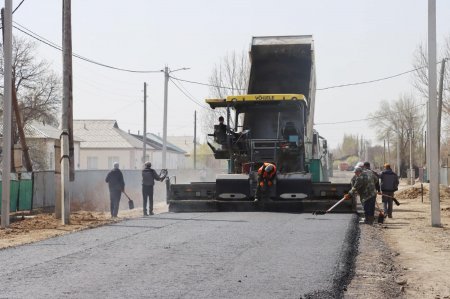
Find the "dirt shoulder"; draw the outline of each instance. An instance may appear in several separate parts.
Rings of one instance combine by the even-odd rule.
[[[348,287],[346,298],[450,298],[450,278],[448,274],[450,266],[450,189],[441,186],[440,194],[441,222],[443,227],[431,227],[431,207],[428,195],[428,184],[424,184],[423,203],[421,192],[421,185],[417,184],[413,186],[405,186],[395,195],[402,205],[394,206],[393,219],[385,219],[385,223],[372,226],[360,224],[361,234],[358,255],[353,279]],[[382,201],[378,197],[378,202]]]

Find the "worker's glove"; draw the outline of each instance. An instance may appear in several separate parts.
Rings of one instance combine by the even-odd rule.
[[[349,194],[345,194],[344,196],[345,200],[350,200],[351,199],[351,195]]]

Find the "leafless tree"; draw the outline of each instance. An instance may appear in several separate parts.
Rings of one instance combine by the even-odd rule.
[[[39,121],[57,127],[61,101],[61,79],[50,69],[50,65],[45,61],[36,59],[36,44],[29,40],[18,37],[13,37],[13,64],[12,69],[15,88],[22,120],[22,124],[24,127],[32,121]],[[29,146],[34,166],[44,166],[46,162],[45,160],[40,161],[41,154],[36,152],[36,147]],[[12,140],[13,144],[17,144],[20,140],[16,124],[15,116],[13,112],[12,135]],[[4,65],[3,52],[0,52],[0,80],[3,80],[4,71],[3,66]],[[3,90],[0,89],[0,96],[3,100]],[[2,105],[0,111],[1,117],[3,114]]]
[[[60,110],[61,96],[61,83],[60,79],[50,68],[48,62],[36,60],[36,44],[24,38],[15,37],[13,40],[13,76],[17,93],[17,97],[20,104],[23,124],[26,124],[33,120],[44,122],[51,125],[58,126],[58,111]],[[3,52],[0,55],[0,77],[3,78],[4,71],[3,66]],[[18,135],[14,134],[13,139],[15,143],[18,141]],[[1,93],[2,98],[4,93]]]
[[[420,139],[419,137],[422,133],[425,121],[424,110],[425,103],[419,103],[412,95],[402,94],[397,101],[390,102],[386,101],[381,101],[379,109],[370,115],[371,120],[370,121],[372,126],[376,128],[378,140],[394,140],[395,150],[397,145],[399,145],[402,171],[405,171],[405,166],[409,164],[409,138],[414,133],[413,143],[417,153],[419,151],[416,146]],[[413,161],[417,163],[417,158]],[[392,163],[394,161],[387,161]]]
[[[237,53],[233,51],[233,52],[226,54],[213,69],[209,79],[210,89],[210,98],[224,98],[230,95],[236,95],[245,94],[247,90],[249,77],[250,65],[247,51],[242,51],[241,53]],[[222,113],[215,110],[204,110],[201,117],[201,125],[203,132],[212,133],[213,124],[218,122],[218,118]]]
[[[414,72],[413,81],[413,85],[415,88],[423,97],[428,98],[428,55],[426,46],[420,44],[417,48],[414,55],[414,59],[413,66],[418,70]],[[441,63],[443,58],[447,58],[444,73],[443,96],[443,109],[442,114],[447,132],[449,128],[450,104],[450,68],[449,64],[450,54],[450,35],[446,38],[441,50],[441,54],[439,55],[438,62]],[[437,68],[438,74],[438,83],[439,85],[440,67]]]

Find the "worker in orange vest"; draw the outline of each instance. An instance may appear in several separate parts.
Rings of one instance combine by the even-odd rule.
[[[267,187],[271,187],[276,174],[276,165],[268,162],[264,162],[262,166],[258,169],[258,173],[257,188],[255,196],[255,202],[256,200],[257,202],[261,195],[261,192],[265,192],[267,189]]]

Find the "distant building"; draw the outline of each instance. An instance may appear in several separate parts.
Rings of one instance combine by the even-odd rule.
[[[171,142],[169,142],[170,137],[167,137],[166,146],[166,169],[180,169],[189,168],[186,157],[187,153],[184,149],[179,147]],[[151,161],[152,167],[158,169],[162,168],[162,157],[163,139],[160,137],[152,133],[146,133],[146,142],[147,146],[151,146],[153,149],[150,154],[147,160]],[[141,141],[143,140],[143,135],[130,134]]]
[[[55,170],[55,163],[59,163],[59,159],[55,158],[55,142],[60,139],[61,130],[55,127],[37,121],[33,121],[25,125],[24,130],[26,141],[33,164],[33,170]],[[75,169],[79,169],[80,153],[80,138],[74,134],[74,147]],[[14,162],[16,166],[22,163],[21,151],[20,144],[15,144],[15,157]],[[0,125],[0,132],[3,132],[3,122]]]
[[[111,169],[114,162],[118,162],[121,169],[141,169],[144,161],[151,161],[154,169],[160,169],[162,166],[161,158],[162,156],[162,142],[158,141],[158,138],[150,138],[152,134],[148,137],[146,149],[146,156],[143,160],[143,147],[142,136],[130,134],[120,129],[115,120],[74,120],[74,135],[78,136],[81,140],[80,147],[80,169]],[[166,168],[171,169],[177,169],[180,165],[184,165],[184,160],[179,158],[184,156],[184,152],[168,144],[167,148],[166,163]]]

